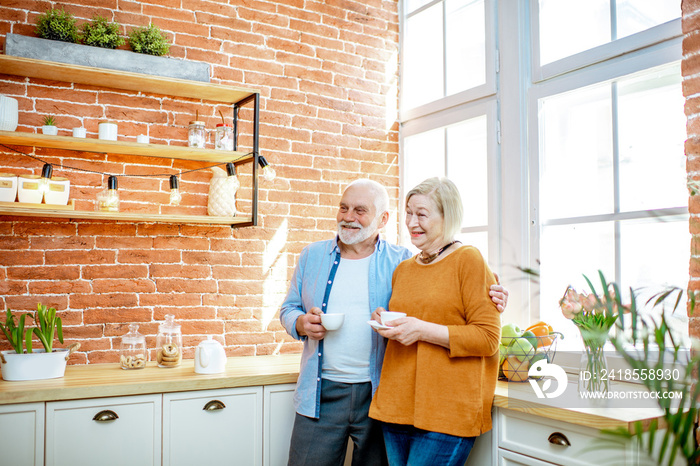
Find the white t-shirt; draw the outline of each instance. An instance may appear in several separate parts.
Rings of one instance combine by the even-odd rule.
[[[329,380],[346,383],[357,383],[370,381],[369,368],[369,363],[371,348],[371,328],[367,323],[371,315],[369,307],[369,268],[371,256],[359,260],[341,259],[336,272],[327,307],[329,313],[345,313],[343,325],[337,330],[327,332],[324,339],[323,348],[323,354],[322,377]]]

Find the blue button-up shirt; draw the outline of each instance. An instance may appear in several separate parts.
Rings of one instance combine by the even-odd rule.
[[[300,371],[294,396],[294,405],[299,414],[309,417],[318,418],[320,410],[321,384],[321,372],[323,353],[323,340],[314,340],[299,335],[296,329],[296,320],[314,306],[326,312],[328,298],[340,257],[340,251],[336,239],[312,243],[302,250],[291,281],[289,290],[280,311],[280,321],[291,336],[304,341]],[[411,257],[411,252],[403,247],[389,244],[379,238],[370,260],[369,275],[369,303],[368,316],[378,307],[387,308],[391,295],[393,271],[400,262]],[[375,332],[368,325],[367,330],[372,336],[370,362],[370,376],[373,392],[378,384],[386,343],[385,339]]]

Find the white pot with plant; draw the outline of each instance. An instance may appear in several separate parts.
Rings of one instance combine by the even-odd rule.
[[[63,377],[65,372],[66,364],[70,354],[79,348],[79,343],[75,343],[66,348],[53,348],[54,337],[63,343],[62,322],[55,308],[49,308],[39,303],[35,314],[27,313],[23,314],[16,320],[10,309],[6,309],[6,318],[4,323],[0,322],[0,328],[14,350],[0,351],[0,369],[3,379],[7,381],[18,381],[46,379]],[[32,338],[35,334],[45,348],[32,350]],[[34,320],[35,326],[25,329],[25,324],[27,317]],[[26,348],[22,347],[26,342]]]
[[[57,135],[59,129],[55,125],[55,118],[50,115],[46,115],[43,120],[42,133],[46,135]]]

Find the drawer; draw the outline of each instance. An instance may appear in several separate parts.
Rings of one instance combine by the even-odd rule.
[[[614,445],[614,448],[602,448],[601,438],[599,430],[505,409],[498,409],[499,448],[556,464],[578,466],[614,464],[616,465],[633,464],[636,459],[633,448],[628,441],[605,438],[605,447]],[[568,444],[557,444],[557,439]]]
[[[35,466],[44,465],[44,428],[45,408],[44,403],[23,403],[25,404],[0,405],[0,446],[1,458],[0,463],[5,464]]]
[[[161,465],[161,412],[162,398],[159,394],[69,401],[51,402],[46,403],[46,466],[112,465],[116,466]]]

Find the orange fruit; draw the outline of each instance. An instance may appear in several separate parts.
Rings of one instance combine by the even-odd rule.
[[[529,361],[520,361],[514,356],[509,356],[504,361],[502,365],[502,369],[505,376],[509,381],[516,382],[523,382],[528,379]]]

